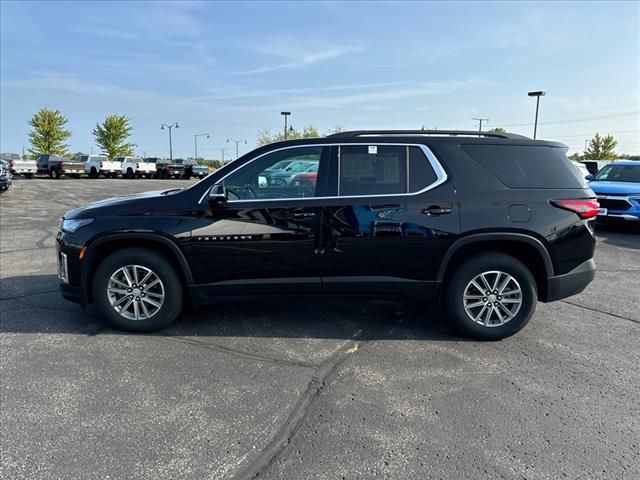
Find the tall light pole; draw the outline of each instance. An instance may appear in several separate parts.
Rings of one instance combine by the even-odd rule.
[[[490,118],[473,118],[471,119],[479,122],[479,132],[482,132],[482,126],[483,122],[484,122],[488,123],[489,119]]]
[[[221,153],[221,158],[223,166],[225,161],[224,155],[225,157],[225,149],[223,148],[215,148],[215,150],[219,150]]]
[[[546,95],[546,92],[542,91],[530,91],[532,92],[528,92],[528,96],[532,97],[536,97],[536,110],[535,114],[534,131],[533,139],[535,140],[537,135],[537,129],[538,117],[539,105],[540,97]]]
[[[163,130],[167,127],[169,131],[170,151],[170,162],[172,162],[172,130],[175,126],[175,128],[179,128],[178,122],[173,123],[175,124],[169,125],[163,123],[161,127],[162,131]]]
[[[233,142],[236,146],[236,159],[237,159],[239,155],[238,154],[239,150],[238,145],[241,143],[247,144],[247,141],[243,139],[239,140],[232,139],[228,138],[227,141],[227,143]]]
[[[287,120],[289,115],[291,115],[291,112],[282,111],[281,114],[284,118],[284,138],[286,141],[287,137]]]
[[[195,152],[195,156],[194,158],[197,163],[198,156],[197,145],[197,141],[198,137],[200,137],[205,136],[208,140],[210,137],[211,136],[207,133],[203,133],[199,134],[194,134],[194,140]]]

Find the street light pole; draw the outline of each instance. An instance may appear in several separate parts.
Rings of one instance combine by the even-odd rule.
[[[194,158],[197,163],[198,156],[197,147],[197,141],[198,137],[205,136],[208,140],[210,137],[211,136],[207,133],[202,133],[200,134],[194,134],[195,155],[195,157]]]
[[[178,122],[173,123],[175,124],[169,125],[163,123],[161,127],[162,131],[163,130],[168,127],[169,132],[170,152],[170,162],[172,162],[172,130],[175,126],[175,128],[179,128]]]
[[[282,111],[281,114],[284,118],[284,138],[286,141],[287,137],[287,120],[289,115],[291,115],[291,112]]]
[[[236,146],[236,159],[238,158],[239,154],[239,150],[238,145],[241,143],[247,144],[247,141],[243,139],[239,140],[232,139],[228,138],[227,141],[227,143],[233,142]]]
[[[489,119],[490,118],[473,118],[471,119],[479,122],[479,132],[482,132],[482,123],[484,122],[488,123]]]
[[[532,97],[536,97],[536,108],[535,115],[534,130],[534,134],[533,138],[535,141],[537,134],[537,127],[538,119],[539,105],[540,97],[546,95],[546,92],[542,91],[530,91],[532,92],[528,92],[528,96]]]

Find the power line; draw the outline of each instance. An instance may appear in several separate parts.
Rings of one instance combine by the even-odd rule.
[[[629,112],[624,112],[615,114],[600,116],[577,119],[565,120],[561,120],[542,122],[538,122],[539,125],[558,124],[564,123],[583,122],[588,121],[622,117],[640,114],[640,110]],[[509,127],[530,126],[534,123],[507,124],[501,124],[494,122],[494,124],[498,124],[502,127]]]

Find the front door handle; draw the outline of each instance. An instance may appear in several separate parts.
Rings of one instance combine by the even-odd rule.
[[[301,219],[308,218],[312,218],[316,216],[316,214],[312,212],[294,212],[290,214],[290,218]]]
[[[438,206],[430,206],[430,207],[423,209],[422,208],[422,213],[428,216],[436,216],[446,214],[450,214],[452,210],[451,208],[441,208]]]

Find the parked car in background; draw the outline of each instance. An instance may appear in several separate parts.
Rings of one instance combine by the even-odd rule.
[[[290,185],[294,176],[299,173],[316,172],[318,166],[316,162],[305,160],[294,160],[282,169],[266,171],[264,172],[264,176],[266,177],[268,185],[279,186],[285,186]]]
[[[620,220],[632,222],[640,222],[640,162],[629,160],[611,162],[598,171],[592,179],[589,186],[597,196],[600,207],[597,219],[601,221],[608,220]]]
[[[294,175],[291,181],[291,185],[296,186],[301,186],[306,185],[315,187],[317,180],[317,171],[312,171],[310,172],[304,172]]]
[[[594,175],[601,169],[608,164],[612,162],[612,160],[580,160],[580,162],[584,164],[588,170],[590,174]]]
[[[168,178],[183,178],[185,175],[185,167],[186,167],[184,159],[173,159],[172,161],[168,159],[158,159],[156,162],[156,169],[157,177],[165,179]]]
[[[162,328],[177,318],[184,304],[197,305],[261,294],[311,294],[402,295],[445,304],[448,319],[466,335],[494,341],[517,333],[532,317],[538,301],[551,302],[582,292],[595,276],[593,227],[599,206],[593,192],[584,186],[577,171],[566,156],[567,146],[506,133],[429,131],[346,131],[323,138],[292,140],[265,145],[245,155],[188,188],[152,192],[97,202],[65,213],[57,235],[56,250],[62,296],[89,307],[120,329],[150,331]],[[316,165],[316,185],[273,185],[266,183],[265,172],[282,160],[303,158]]]
[[[76,162],[83,162],[85,173],[91,178],[97,178],[101,176],[116,178],[121,174],[121,165],[119,161],[109,161],[106,156],[98,155],[80,155],[76,157]]]
[[[13,176],[21,175],[28,179],[32,177],[37,171],[36,164],[35,160],[33,160],[26,158],[23,159],[19,154],[8,154],[0,154],[0,159],[4,160],[8,162],[8,166],[10,171]]]
[[[131,157],[124,156],[120,157],[115,157],[113,161],[121,164],[121,173],[123,177],[131,179],[134,178],[150,178],[154,176],[156,172],[156,167],[155,163],[147,161],[140,157]]]
[[[9,162],[0,159],[0,192],[3,192],[9,189],[12,183],[12,176],[9,167]]]
[[[191,166],[191,175],[200,179],[204,178],[205,177],[209,174],[209,167],[205,165],[201,165],[195,164]]]
[[[576,161],[572,161],[572,164],[575,166],[584,182],[586,184],[588,183],[588,179],[591,174],[587,168],[583,163]]]
[[[72,161],[68,158],[55,155],[45,154],[44,155],[40,155],[35,159],[36,163],[37,173],[49,175],[53,179],[57,179],[64,175],[71,176],[78,179],[85,171],[85,166],[83,162]]]

